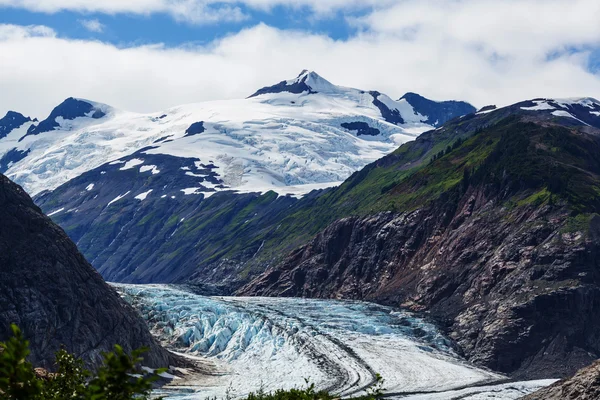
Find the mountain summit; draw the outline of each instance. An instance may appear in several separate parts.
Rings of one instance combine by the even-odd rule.
[[[36,135],[45,132],[51,131],[61,126],[61,121],[73,120],[80,117],[87,117],[95,119],[100,119],[106,115],[106,108],[109,106],[101,105],[85,100],[70,97],[65,100],[59,105],[55,107],[47,118],[36,125],[32,125],[27,131],[27,135]]]
[[[27,122],[31,122],[31,118],[25,116],[17,112],[12,111],[8,111],[4,117],[0,119],[0,139],[5,137],[12,131],[20,127]]]
[[[312,94],[323,92],[333,92],[337,87],[313,71],[303,70],[297,77],[291,80],[282,81],[272,86],[264,87],[260,89],[249,97],[250,98],[266,94],[272,94],[286,92],[297,94],[303,93]]]

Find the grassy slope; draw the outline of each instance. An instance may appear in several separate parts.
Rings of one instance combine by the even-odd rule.
[[[340,187],[321,196],[285,218],[279,225],[277,234],[265,243],[264,259],[283,253],[305,242],[336,219],[354,215],[367,215],[383,211],[407,211],[440,201],[457,203],[467,184],[487,185],[502,194],[503,200],[514,206],[552,202],[568,203],[575,214],[599,212],[600,208],[600,162],[596,155],[600,153],[599,141],[591,135],[581,135],[576,128],[526,122],[516,115],[503,118],[491,117],[455,121],[442,130],[429,132],[416,141],[405,144],[392,154],[356,173]]]

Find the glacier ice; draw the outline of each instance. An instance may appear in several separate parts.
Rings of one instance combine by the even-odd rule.
[[[483,385],[495,394],[506,392],[509,400],[512,387],[505,389],[496,386],[506,378],[502,375],[478,368],[464,361],[454,350],[451,343],[431,322],[404,311],[369,303],[353,301],[269,298],[207,297],[196,294],[186,287],[155,285],[135,285],[113,284],[123,297],[140,311],[159,340],[171,350],[212,363],[216,371],[212,376],[191,381],[177,380],[165,391],[170,399],[203,399],[208,396],[223,397],[229,386],[237,396],[241,396],[262,387],[267,390],[298,387],[308,378],[320,388],[330,390],[344,396],[361,394],[374,382],[376,372],[384,376],[386,390],[395,397],[431,395],[433,400],[449,390],[468,391],[470,387]],[[549,382],[521,384],[519,391],[531,391]],[[471,392],[481,394],[482,390]]]

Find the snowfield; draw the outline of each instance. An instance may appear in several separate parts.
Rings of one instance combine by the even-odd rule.
[[[140,311],[159,340],[174,351],[212,363],[216,371],[210,376],[194,379],[175,379],[164,393],[171,399],[203,399],[214,396],[222,398],[229,387],[237,397],[262,388],[268,390],[301,386],[307,377],[320,388],[330,390],[342,396],[361,395],[374,382],[376,372],[384,376],[386,393],[395,398],[433,399],[472,398],[516,399],[554,381],[506,383],[506,377],[471,365],[462,359],[453,349],[450,343],[433,324],[406,312],[369,303],[349,301],[266,298],[206,297],[177,287],[158,285],[132,285],[114,284],[124,297]]]
[[[11,150],[28,153],[23,159],[10,163],[5,174],[20,184],[32,195],[55,188],[85,172],[109,162],[119,163],[120,159],[143,149],[136,159],[123,162],[122,169],[139,168],[157,175],[161,171],[144,164],[143,153],[195,158],[204,165],[212,164],[226,188],[249,192],[273,190],[286,195],[288,186],[316,185],[327,186],[346,179],[353,172],[378,159],[432,127],[422,122],[428,118],[415,112],[406,100],[395,101],[382,94],[333,85],[313,72],[306,71],[294,80],[288,81],[289,86],[302,81],[309,91],[294,93],[285,91],[261,94],[247,99],[208,102],[179,106],[158,113],[142,114],[119,110],[103,104],[81,99],[68,99],[53,111],[53,115],[77,101],[92,107],[89,113],[73,119],[54,117],[51,123],[57,125],[49,131],[26,135],[28,128],[36,124],[29,122],[0,140],[0,158]],[[372,136],[341,126],[360,122],[379,134]]]

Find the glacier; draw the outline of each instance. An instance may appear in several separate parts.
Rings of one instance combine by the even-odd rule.
[[[166,285],[139,285],[113,284],[117,291],[142,314],[154,335],[170,350],[210,366],[212,372],[206,376],[178,378],[156,393],[171,399],[202,399],[215,396],[223,399],[227,393],[239,397],[262,388],[267,391],[303,386],[307,378],[319,389],[325,389],[345,397],[363,394],[375,382],[376,373],[383,375],[387,396],[394,398],[425,399],[486,399],[515,399],[554,382],[550,380],[523,382],[511,382],[503,375],[479,368],[465,361],[454,348],[452,344],[432,322],[408,312],[375,304],[357,301],[284,298],[210,297],[194,293],[193,287]]]

